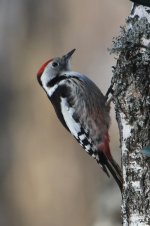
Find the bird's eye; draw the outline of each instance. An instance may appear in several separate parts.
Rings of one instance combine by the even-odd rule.
[[[58,63],[57,62],[53,62],[52,65],[53,67],[57,67],[58,65]]]

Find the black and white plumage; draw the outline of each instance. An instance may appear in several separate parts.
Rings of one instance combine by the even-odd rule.
[[[109,117],[110,106],[106,103],[107,99],[102,93],[96,85],[86,76],[76,72],[70,70],[70,59],[75,50],[74,49],[68,53],[60,58],[55,58],[48,61],[44,64],[42,66],[38,72],[37,77],[40,84],[44,89],[54,108],[59,119],[63,125],[75,138],[80,144],[86,152],[94,158],[100,164],[107,175],[109,176],[109,170],[122,190],[122,180],[121,171],[117,163],[113,159],[109,147],[109,141],[108,130],[110,122],[110,115]]]

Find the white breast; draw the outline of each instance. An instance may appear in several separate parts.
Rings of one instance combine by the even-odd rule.
[[[77,138],[78,138],[78,134],[80,131],[80,124],[75,121],[73,117],[73,113],[75,112],[75,109],[71,107],[70,108],[67,102],[66,98],[61,98],[61,108],[63,117],[67,126],[72,134]]]

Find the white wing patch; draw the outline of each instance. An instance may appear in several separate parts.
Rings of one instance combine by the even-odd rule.
[[[75,121],[73,117],[73,113],[76,111],[71,107],[69,107],[67,102],[66,98],[61,98],[61,108],[63,116],[64,119],[67,126],[72,134],[77,138],[78,138],[78,134],[80,131],[80,124]]]

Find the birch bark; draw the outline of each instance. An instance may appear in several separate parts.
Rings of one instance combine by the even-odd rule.
[[[146,226],[150,225],[150,158],[144,156],[143,151],[142,151],[145,147],[150,146],[150,7],[145,7],[141,5],[134,4],[132,8],[131,13],[126,22],[126,25],[121,30],[121,35],[114,40],[114,44],[112,50],[113,53],[117,53],[118,55],[117,63],[113,70],[112,84],[114,92],[114,101],[116,113],[120,134],[120,138],[122,153],[123,184],[122,203],[122,208],[123,226]]]

